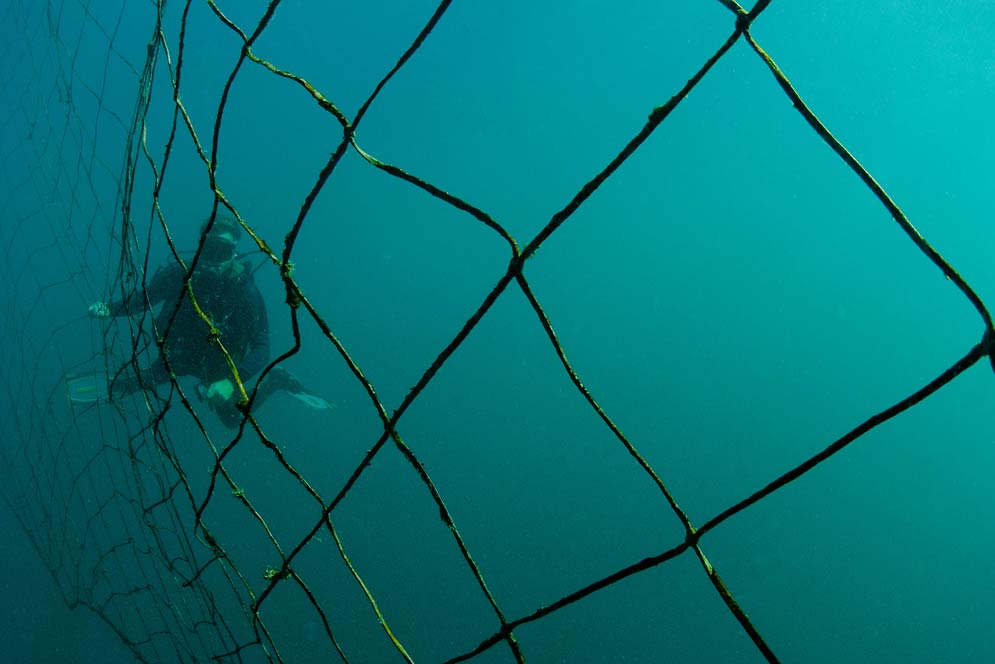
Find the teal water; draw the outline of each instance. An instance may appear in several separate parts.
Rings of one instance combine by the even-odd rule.
[[[699,526],[938,376],[982,339],[984,323],[967,300],[905,235],[872,193],[801,118],[759,57],[741,39],[628,161],[544,243],[523,271],[582,381]],[[923,403],[871,432],[819,467],[706,534],[700,545],[780,662],[986,662],[995,621],[991,469],[995,463],[992,365],[980,362]],[[484,210],[524,247],[690,78],[734,30],[734,18],[721,3],[457,3],[370,108],[356,135],[362,149]],[[430,473],[504,614],[514,620],[682,540],[683,531],[661,495],[572,386],[522,291],[512,283],[400,421],[397,429]],[[60,49],[37,7],[11,3],[1,29],[14,55],[4,91],[1,240],[6,248],[5,403],[12,488],[34,478],[18,449],[55,449],[64,440],[115,440],[105,414],[74,429],[64,408],[44,427],[21,405],[25,394],[46,399],[61,370],[92,357],[107,331],[82,317],[89,303],[112,294],[117,252],[111,242],[126,128],[135,101],[136,78],[93,23],[107,27],[124,59],[140,67],[150,32],[150,7],[102,3],[85,18],[77,4],[54,2]],[[750,30],[813,110],[987,304],[995,301],[991,122],[995,85],[995,8],[962,0],[932,5],[871,1],[838,8],[774,0]],[[390,409],[396,408],[505,272],[509,247],[478,220],[371,166],[350,150],[316,198],[294,252],[295,278]],[[471,649],[498,626],[421,481],[397,451],[387,446],[333,515],[348,554],[415,662],[439,662]],[[692,554],[686,553],[515,631],[529,662],[763,662]],[[301,87],[246,62],[230,95],[219,136],[218,185],[260,236],[277,249],[343,132]],[[282,3],[253,51],[303,77],[351,118],[436,9],[428,2]],[[313,322],[303,324],[302,350],[284,365],[338,406],[331,414],[305,411],[289,399],[273,399],[257,415],[287,457],[325,497],[333,496],[383,429],[368,398]],[[132,661],[114,634],[85,608],[69,614],[10,514],[2,509],[7,564],[26,572],[4,578],[10,661]],[[352,662],[400,662],[323,531],[293,566],[309,583]],[[204,3],[191,3],[183,61],[181,96],[202,144],[209,146],[221,89],[241,46]],[[292,549],[317,520],[317,508],[251,436],[230,456],[229,467],[285,549]],[[177,243],[190,247],[212,201],[204,169],[181,125],[158,202]],[[262,611],[288,662],[337,661],[306,597],[282,583]],[[258,593],[264,569],[279,562],[266,537],[224,488],[204,516]],[[196,492],[205,491],[210,454],[180,409],[167,415],[173,444]],[[131,206],[152,267],[168,260],[162,233],[151,217],[151,172],[142,156]],[[266,265],[257,276],[270,313],[274,355],[294,345],[278,270]],[[172,120],[171,92],[161,68],[149,107],[147,145],[159,164]],[[261,2],[218,3],[233,21],[250,31],[265,8]],[[176,64],[181,3],[167,5],[163,30]],[[100,529],[84,545],[107,549],[123,534]],[[512,662],[509,648],[500,644],[472,662]],[[46,467],[72,463],[71,451],[40,455]],[[226,431],[207,415],[209,434],[221,438]],[[72,77],[56,67],[74,52]],[[185,658],[160,645],[163,661]]]

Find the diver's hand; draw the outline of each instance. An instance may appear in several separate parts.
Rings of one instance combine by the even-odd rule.
[[[230,400],[234,391],[234,383],[229,379],[223,379],[210,384],[205,391],[205,395],[209,402],[219,405]]]
[[[105,302],[99,301],[90,305],[88,309],[89,316],[95,318],[105,318],[110,316],[110,310],[108,306]]]

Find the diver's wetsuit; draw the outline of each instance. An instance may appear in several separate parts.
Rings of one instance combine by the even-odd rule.
[[[269,324],[263,300],[252,276],[250,263],[235,260],[223,274],[212,268],[198,267],[192,277],[192,286],[199,305],[220,332],[220,338],[236,366],[243,383],[260,372],[270,359]],[[208,327],[196,312],[184,291],[182,266],[174,263],[161,268],[153,277],[145,291],[151,306],[162,305],[155,322],[156,334],[164,335],[164,350],[175,375],[197,377],[205,386],[232,376],[223,354],[216,344],[208,340]],[[141,384],[161,384],[170,381],[169,372],[160,357],[142,372],[141,383],[135,375],[120,374],[112,383],[111,390],[114,395],[127,394],[140,388]],[[131,299],[108,304],[111,316],[136,314],[141,293],[137,293]],[[234,406],[237,393],[225,405],[215,409],[222,421],[236,427],[242,416]],[[182,302],[170,325],[170,319],[181,296]],[[263,400],[263,389],[255,400],[257,405]],[[265,390],[267,396],[273,390]]]

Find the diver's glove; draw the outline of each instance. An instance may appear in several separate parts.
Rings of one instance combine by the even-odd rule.
[[[95,318],[105,318],[110,316],[110,310],[108,306],[105,302],[99,301],[90,305],[88,309],[89,316]]]
[[[232,381],[226,378],[212,383],[205,388],[204,395],[210,403],[217,406],[227,402],[230,400],[234,391],[234,385]]]

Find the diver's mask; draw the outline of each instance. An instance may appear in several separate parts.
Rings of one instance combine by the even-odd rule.
[[[229,233],[219,233],[217,234],[211,234],[206,237],[201,252],[201,260],[209,267],[220,269],[231,263],[235,257],[236,253],[236,241]]]

